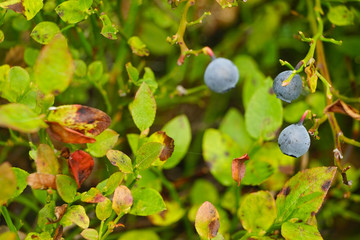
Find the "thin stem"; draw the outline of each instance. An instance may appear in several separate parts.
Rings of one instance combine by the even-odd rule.
[[[16,234],[16,239],[19,240],[20,240],[17,229],[16,228],[12,221],[9,213],[6,207],[5,206],[1,206],[1,212],[4,218],[6,223],[8,226],[10,231]]]
[[[106,232],[101,239],[102,240],[102,239],[106,239],[108,235],[112,232],[113,232],[113,229],[110,229],[109,226]],[[125,213],[122,213],[118,215],[114,221],[115,226],[117,223],[124,214]]]
[[[347,137],[342,134],[340,135],[340,139],[344,142],[352,145],[358,147],[360,147],[360,142],[357,141],[353,139]]]
[[[94,83],[95,86],[98,90],[102,96],[105,102],[107,109],[107,113],[110,115],[112,111],[112,106],[108,97],[107,93],[103,88],[101,85]]]
[[[103,231],[104,221],[105,220],[102,220],[100,226],[98,239],[101,240]]]
[[[187,26],[191,26],[197,24],[201,24],[204,18],[207,16],[211,15],[211,12],[204,12],[201,17],[196,20],[195,20],[191,22],[187,23]]]
[[[81,29],[78,27],[77,26],[76,31],[79,37],[81,43],[87,55],[92,56],[92,49],[91,45],[87,40]]]
[[[180,198],[172,182],[168,181],[162,172],[162,171],[156,168],[152,168],[152,171],[156,173],[160,178],[163,185],[167,188],[169,192],[171,197],[179,204],[180,208],[184,208]],[[192,228],[192,227],[187,218],[183,218],[183,220],[185,227],[186,232],[189,238],[193,235]]]
[[[75,24],[72,24],[68,25],[60,30],[61,32],[65,32],[67,30],[76,26]]]

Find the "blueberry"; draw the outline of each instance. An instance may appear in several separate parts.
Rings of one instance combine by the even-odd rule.
[[[239,72],[237,68],[233,63],[233,62],[227,59],[223,58],[214,58],[207,67],[205,71],[204,77],[205,83],[211,90],[218,93],[222,93],[226,92],[235,87],[239,79]]]
[[[290,70],[286,70],[288,71],[284,71],[279,74],[278,74],[273,83],[273,89],[277,97],[278,98],[284,101],[289,103],[294,100],[296,99],[300,96],[302,89],[302,82],[301,77],[297,74],[292,78],[290,83],[286,86],[281,86],[282,82],[288,78],[292,73],[294,71]]]
[[[296,123],[298,124],[294,124],[290,125],[283,130],[280,134],[278,139],[278,143],[281,151],[285,154],[294,157],[299,157],[306,153],[308,150],[310,146],[310,138],[308,133],[306,129],[301,123]]]

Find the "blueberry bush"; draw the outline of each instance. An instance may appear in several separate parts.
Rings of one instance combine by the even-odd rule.
[[[144,1],[140,0],[0,0],[0,239],[84,239],[91,240],[120,239],[168,240],[177,239],[252,239],[267,240],[276,239],[297,240],[338,239],[351,240],[360,238],[359,134],[360,128],[360,2],[353,0],[167,0]]]

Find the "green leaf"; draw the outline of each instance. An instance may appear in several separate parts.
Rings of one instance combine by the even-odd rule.
[[[41,44],[48,44],[53,38],[56,34],[60,32],[60,31],[59,27],[55,23],[47,21],[43,21],[36,25],[34,29],[32,31],[30,35],[34,40]]]
[[[36,114],[25,105],[16,103],[11,103],[9,104],[5,104],[0,106],[0,126],[26,133],[33,133],[37,132],[41,128],[48,127],[43,120],[43,116],[40,116]]]
[[[274,139],[277,130],[281,127],[282,123],[283,115],[283,109],[281,104],[281,100],[277,99],[272,89],[272,83],[270,79],[267,79],[263,85],[257,90],[251,98],[246,110],[245,114],[245,118],[246,126],[247,130],[252,137],[256,139],[270,140]]]
[[[258,149],[253,148],[251,152],[251,160],[246,163],[246,172],[245,176],[246,178],[245,183],[252,185],[257,185],[261,183],[265,180],[267,181],[265,183],[268,190],[277,191],[281,190],[285,182],[288,178],[288,175],[292,175],[294,171],[294,167],[295,159],[292,157],[283,154],[279,148],[278,144],[274,142],[266,142],[266,143],[256,148]]]
[[[111,21],[109,17],[105,14],[99,17],[102,22],[103,25],[101,30],[101,34],[105,37],[112,40],[116,40],[117,38],[116,34],[118,33],[118,29],[116,27]]]
[[[19,15],[14,18],[13,17],[12,26],[16,31],[23,32],[29,30],[31,26],[32,26],[30,21],[29,21],[25,18],[22,16]]]
[[[110,217],[110,216],[112,212],[112,203],[110,199],[107,198],[103,201],[98,203],[96,206],[95,212],[98,219],[100,220],[104,220]]]
[[[148,128],[153,124],[155,118],[156,110],[156,103],[151,91],[148,85],[144,82],[143,82],[137,92],[134,101],[129,105],[129,109],[136,126],[138,127],[140,131],[143,131]]]
[[[321,240],[323,239],[316,226],[308,225],[303,223],[299,223],[285,222],[281,227],[281,235],[287,240]]]
[[[317,117],[320,117],[324,115],[323,111],[326,106],[326,99],[325,94],[320,92],[316,92],[316,93],[308,95],[305,101],[309,105],[312,112],[312,113],[317,115]],[[300,119],[301,117],[297,118]],[[304,110],[303,112],[305,112]]]
[[[17,102],[21,96],[23,96],[26,91],[29,87],[30,83],[30,77],[27,71],[24,69],[20,67],[13,67],[9,69],[7,65],[3,65],[0,70],[2,75],[0,78],[0,96],[10,101],[11,102]]]
[[[103,74],[103,65],[101,61],[94,61],[88,66],[88,70],[87,75],[89,79],[90,80],[96,83],[100,80]]]
[[[7,203],[7,201],[11,198],[16,194],[17,182],[16,175],[13,170],[11,166],[8,162],[6,162],[0,165],[0,184],[2,187],[0,193],[0,204],[1,206]]]
[[[22,0],[22,2],[24,9],[24,14],[27,20],[29,20],[33,18],[43,7],[43,0]]]
[[[264,191],[257,191],[259,192],[252,193],[246,196],[242,202],[240,207],[238,211],[238,216],[240,219],[243,227],[250,233],[256,233],[260,235],[260,236],[264,235],[273,223],[276,217],[276,206],[275,201],[270,192]]]
[[[53,238],[50,234],[49,232],[35,233],[37,232],[31,232],[26,236],[25,240],[31,240],[35,239],[42,240],[52,240]]]
[[[74,179],[68,176],[59,174],[57,175],[56,176],[56,185],[58,193],[63,200],[68,203],[69,203],[73,202],[77,191],[77,184]]]
[[[256,62],[253,58],[247,55],[239,55],[234,59],[234,63],[238,68],[240,73],[240,80],[244,79],[244,84],[242,92],[242,98],[245,109],[246,109],[250,100],[252,96],[259,87],[264,83],[265,79],[265,78],[264,74],[260,71]]]
[[[93,0],[79,0],[79,5],[80,9],[82,9],[84,11],[88,10],[92,5],[93,4]]]
[[[156,142],[150,142],[144,144],[140,147],[136,153],[135,164],[134,168],[141,170],[145,169],[151,166],[151,165],[159,156],[163,148],[163,144]]]
[[[27,186],[27,177],[29,174],[29,173],[19,168],[13,167],[12,169],[16,177],[16,185],[17,185],[15,193],[12,196],[12,198],[16,198],[17,196],[21,195],[21,194]]]
[[[118,185],[120,185],[124,177],[124,173],[120,172],[115,172],[107,179],[106,179],[98,184],[96,187],[98,189],[106,196],[112,194],[115,190]]]
[[[118,167],[121,172],[126,173],[133,173],[133,168],[131,159],[124,153],[120,151],[116,150],[111,150],[107,151],[106,155],[109,160],[113,165]]]
[[[126,240],[133,239],[150,240],[160,240],[160,238],[156,233],[156,232],[149,230],[130,230],[132,231],[127,231],[123,234],[122,234],[118,240]]]
[[[131,209],[130,214],[141,216],[146,216],[154,214],[167,209],[164,202],[160,194],[156,190],[149,188],[143,188],[141,189],[137,188],[132,191],[133,201],[133,205]]]
[[[86,63],[82,60],[77,59],[75,60],[74,61],[75,68],[74,73],[77,77],[81,77],[81,78],[86,76],[87,74],[87,68]]]
[[[45,204],[43,208],[39,211],[37,221],[37,226],[43,231],[49,231],[49,232],[55,228],[54,224],[47,224],[49,223],[49,219],[54,220],[56,219],[55,210],[56,204],[55,206],[55,201],[50,201],[50,202]]]
[[[88,228],[89,226],[90,221],[88,215],[87,217],[86,212],[83,206],[79,205],[74,205],[69,207],[64,215],[61,220],[60,223],[65,226],[69,226],[73,223],[80,227],[84,229]]]
[[[340,5],[336,6],[331,6],[327,16],[331,23],[332,23],[339,26],[343,26],[350,25],[354,24],[354,13],[350,10],[344,5]]]
[[[234,180],[232,178],[231,165],[233,158],[239,157],[240,151],[239,146],[228,136],[215,129],[207,129],[204,134],[202,147],[203,149],[203,155],[204,159],[207,163],[210,168],[211,173],[222,185],[229,186],[233,184]]]
[[[309,105],[307,104],[303,101],[298,101],[300,102],[295,102],[287,105],[284,109],[284,119],[286,122],[293,123],[297,123],[301,117],[304,112],[308,109],[309,109]]]
[[[136,36],[133,36],[129,38],[128,43],[130,46],[132,50],[132,51],[135,55],[142,56],[149,56],[150,53],[146,46],[141,40],[140,38]]]
[[[122,185],[119,185],[115,190],[112,202],[112,208],[118,215],[123,214],[127,214],[130,210],[131,207],[133,203],[133,198],[131,192],[126,186]]]
[[[166,211],[161,212],[157,214],[151,215],[150,214],[149,218],[153,225],[161,226],[168,226],[180,220],[185,214],[185,209],[180,206],[178,202],[174,201],[171,202],[165,201],[166,209]]]
[[[246,170],[245,175],[241,182],[242,184],[247,185],[259,185],[262,183],[272,175],[274,171],[274,168],[270,165],[272,164],[262,161],[258,161],[251,159],[250,160],[250,161],[245,162],[246,166]]]
[[[45,94],[53,93],[51,94],[57,94],[64,91],[69,85],[72,78],[73,73],[74,69],[72,56],[69,51],[66,39],[63,35],[57,34],[41,51],[34,67],[34,79],[40,91],[41,91]]]
[[[137,82],[139,79],[139,73],[137,69],[138,68],[132,67],[134,66],[130,63],[132,62],[129,62],[125,64],[126,70],[128,74],[129,78],[130,81],[134,83],[138,83]]]
[[[331,183],[336,172],[337,167],[317,167],[299,172],[288,181],[278,195],[276,201],[278,211],[276,223],[280,223],[285,222],[294,218],[307,222],[309,219],[317,213],[322,204],[326,194],[331,185]]]
[[[55,8],[56,12],[63,21],[68,23],[71,24],[77,23],[85,19],[88,15],[86,11],[88,9],[84,9],[84,5],[80,4],[81,3],[77,0],[70,0],[62,3]]]
[[[199,204],[199,205],[206,201],[207,201],[211,202],[215,204],[219,201],[219,196],[218,192],[216,188],[212,183],[207,180],[203,179],[198,179],[200,180],[196,180],[190,192],[190,199],[192,204],[195,205]]]
[[[96,229],[88,228],[89,229],[84,229],[80,234],[84,239],[89,240],[98,240],[98,233]]]
[[[96,141],[95,143],[87,143],[88,151],[92,156],[97,157],[102,157],[106,155],[108,150],[109,150],[114,147],[114,146],[118,140],[119,134],[113,130],[111,129],[105,129],[102,133],[95,137]]]
[[[235,108],[231,108],[226,114],[221,123],[219,127],[219,130],[223,133],[227,134],[229,136],[235,141],[236,141],[239,146],[241,150],[241,152],[248,152],[253,141],[247,131],[246,128],[244,119],[240,112],[236,109]]]
[[[141,171],[140,172],[141,177],[137,182],[137,186],[140,188],[152,188],[159,192],[161,192],[162,188],[162,184],[161,180],[156,173],[155,173],[149,168]]]
[[[58,160],[53,149],[48,145],[46,144],[40,144],[37,150],[36,162],[37,172],[42,173],[48,173],[54,175],[58,174],[60,169],[60,165]]]
[[[158,87],[158,83],[156,82],[155,75],[151,69],[152,68],[146,67],[144,69],[145,72],[142,79],[141,79],[134,85],[139,85],[143,82],[145,82],[149,87],[152,93],[154,93]]]
[[[128,143],[133,153],[135,154],[138,149],[139,141],[139,134],[135,134],[131,133],[126,135]]]
[[[168,136],[174,139],[174,151],[171,156],[171,157],[167,159],[166,163],[164,164],[164,168],[167,169],[173,168],[175,166],[181,161],[186,154],[188,150],[191,140],[192,136],[191,135],[191,129],[189,121],[186,115],[179,115],[171,120],[167,123],[165,125],[162,129]]]

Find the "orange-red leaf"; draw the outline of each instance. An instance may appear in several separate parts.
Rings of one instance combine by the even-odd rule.
[[[78,187],[86,180],[91,173],[94,165],[94,161],[92,157],[87,153],[81,150],[76,151],[70,155],[68,163],[70,169],[74,177],[74,178],[78,185]]]
[[[232,178],[238,183],[238,187],[240,185],[241,181],[245,175],[245,161],[249,160],[247,153],[239,158],[235,158],[232,162]]]
[[[66,143],[84,144],[85,143],[94,143],[96,140],[94,138],[90,137],[71,129],[63,126],[56,122],[44,121],[50,126],[46,129],[50,137],[59,141]]]

